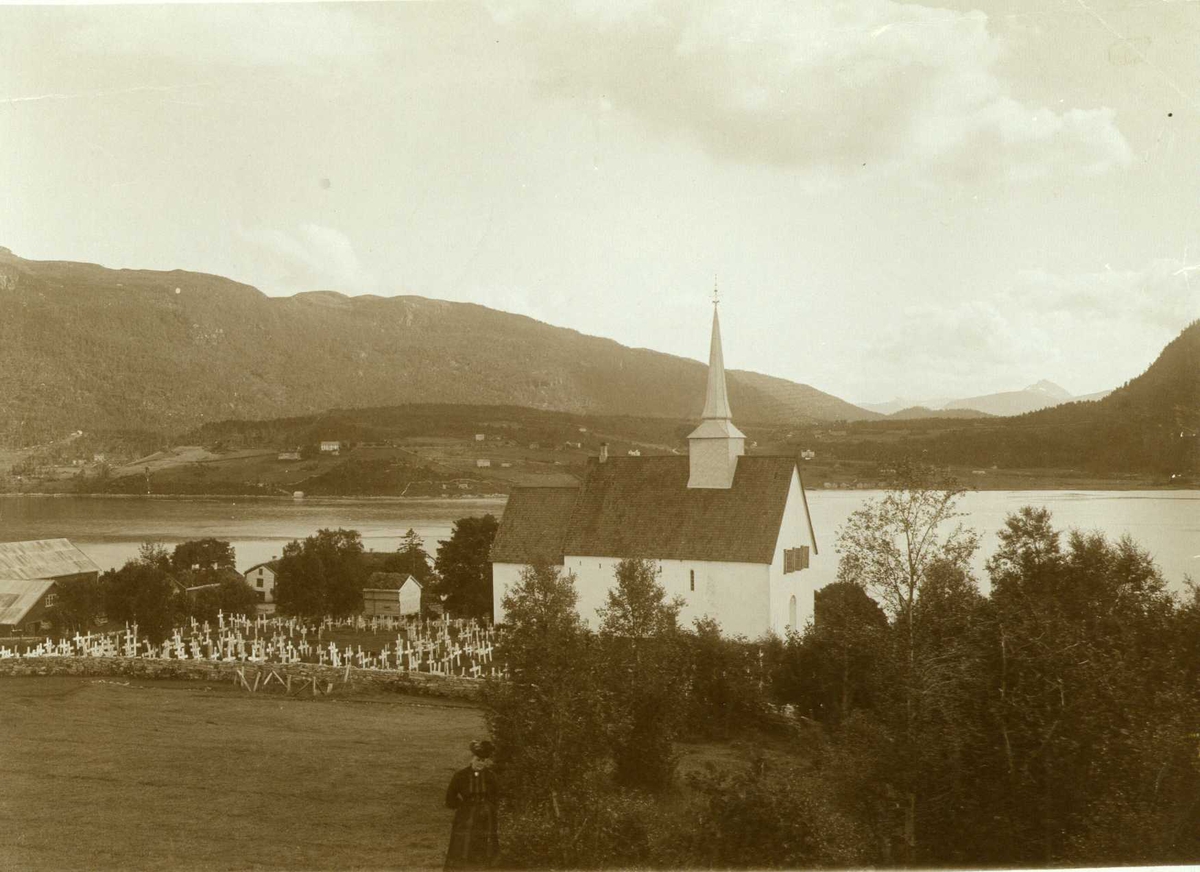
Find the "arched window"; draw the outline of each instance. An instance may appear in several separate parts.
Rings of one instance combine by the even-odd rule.
[[[789,626],[794,630],[798,629],[796,625],[797,619],[797,601],[794,595],[790,597],[789,606]]]

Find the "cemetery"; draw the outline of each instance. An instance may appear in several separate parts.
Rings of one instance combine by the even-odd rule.
[[[363,683],[405,691],[463,697],[476,696],[483,677],[502,675],[504,670],[494,659],[496,629],[490,624],[468,619],[421,620],[386,616],[331,618],[309,623],[297,618],[228,616],[219,612],[215,625],[193,619],[157,644],[140,635],[136,623],[119,630],[0,646],[0,675],[45,674],[119,674],[149,677],[227,679],[252,692],[265,691],[274,681],[288,694],[310,687],[313,694],[331,692],[334,686]]]

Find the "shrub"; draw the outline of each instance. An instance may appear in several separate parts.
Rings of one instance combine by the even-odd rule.
[[[708,866],[768,868],[831,867],[861,865],[868,862],[869,833],[849,810],[838,806],[837,793],[819,771],[803,764],[768,762],[759,757],[744,772],[720,775],[712,773],[691,776],[692,787],[703,796],[702,810],[692,829],[692,863]]]

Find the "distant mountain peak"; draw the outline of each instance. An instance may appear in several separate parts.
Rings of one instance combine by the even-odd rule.
[[[1060,401],[1065,401],[1071,399],[1073,395],[1059,385],[1048,380],[1042,379],[1033,384],[1026,387],[1026,391],[1038,393],[1051,397]]]

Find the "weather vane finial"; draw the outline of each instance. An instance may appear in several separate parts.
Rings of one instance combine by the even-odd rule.
[[[717,280],[717,276],[718,275],[714,274],[713,302],[715,307],[719,302],[719,292]]]

